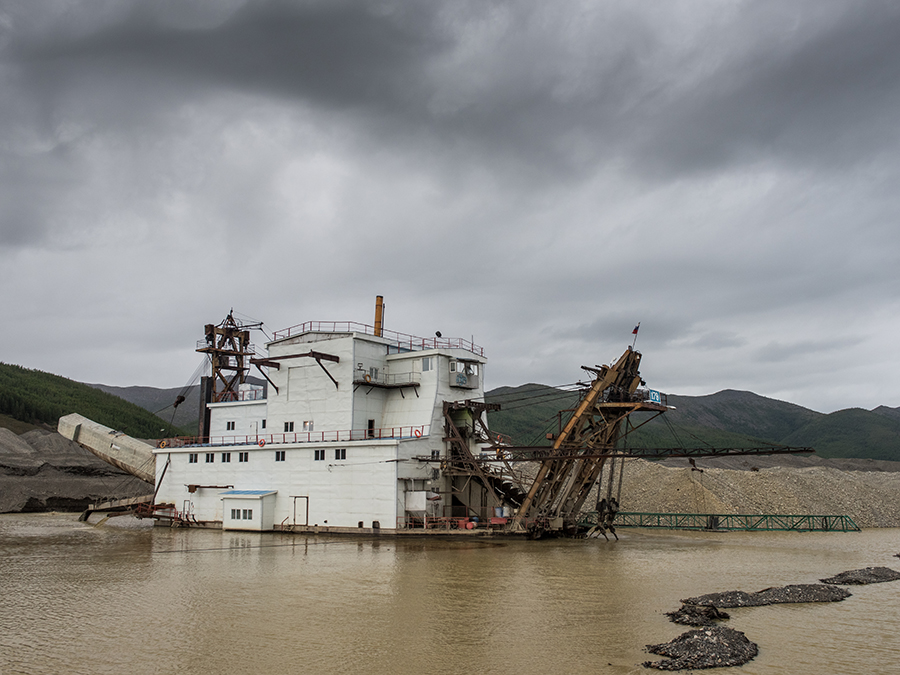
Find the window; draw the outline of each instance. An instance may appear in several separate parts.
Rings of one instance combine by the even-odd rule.
[[[367,438],[375,438],[375,419],[369,419],[367,427]]]
[[[205,458],[206,463],[213,463],[214,461],[214,454],[216,453],[206,453]]]
[[[321,450],[315,450],[314,460],[317,461],[323,461],[325,458],[325,450],[323,449]]]
[[[239,452],[239,462],[248,462],[249,460],[249,452]]]
[[[230,463],[231,459],[231,453],[229,452],[223,452],[221,456],[221,461],[224,463]]]
[[[369,370],[369,376],[372,381],[373,381],[377,380],[379,372],[379,369],[375,367],[370,367]]]
[[[266,419],[262,419],[261,423],[261,427],[262,429],[266,429]]]
[[[294,430],[294,422],[292,421],[290,422],[285,422],[284,425],[284,432],[286,433],[295,431]]]
[[[450,364],[450,372],[452,373],[457,372],[457,368],[460,364],[459,363],[455,361],[451,361]]]
[[[425,372],[429,371],[433,369],[433,357],[424,357],[422,360],[422,371]]]
[[[238,509],[231,509],[231,519],[234,520],[240,519],[240,510]]]
[[[189,463],[197,463],[198,461],[198,453],[189,453]]]
[[[280,451],[276,451],[275,454],[275,460],[276,462],[281,461],[285,461],[285,452],[286,451],[282,450]]]
[[[303,424],[303,432],[312,432],[314,428],[313,421],[303,421],[302,426]]]
[[[338,460],[345,460],[346,458],[346,449],[335,449],[335,459]]]
[[[235,430],[235,421],[228,421],[226,424],[226,430],[231,431]]]
[[[253,514],[253,509],[231,509],[231,520],[252,520]]]
[[[251,509],[243,509],[243,519],[246,520],[251,520],[253,517],[253,510]]]

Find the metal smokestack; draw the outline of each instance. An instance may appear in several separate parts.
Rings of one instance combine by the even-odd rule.
[[[376,296],[375,313],[374,334],[377,336],[382,336],[383,328],[383,321],[384,309],[383,296],[379,295]]]

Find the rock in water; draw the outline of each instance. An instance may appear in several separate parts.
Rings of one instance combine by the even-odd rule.
[[[745,633],[725,627],[713,627],[689,631],[666,643],[655,645],[647,645],[647,650],[651,653],[669,657],[673,660],[649,661],[643,663],[644,667],[670,671],[689,669],[702,669],[742,665],[753,659],[758,653],[758,646],[745,637]]]
[[[820,579],[824,583],[829,584],[852,585],[863,585],[891,581],[900,579],[900,572],[884,567],[868,567],[863,569],[847,571],[826,579]]]
[[[679,610],[665,613],[672,622],[683,625],[698,626],[711,626],[716,621],[730,619],[729,615],[712,605],[703,605],[683,604]]]
[[[682,600],[682,604],[703,605],[709,605],[726,608],[759,606],[786,603],[827,602],[840,601],[852,595],[845,589],[825,584],[800,584],[765,589],[754,593],[749,593],[742,591],[734,591],[719,593],[713,593]]]

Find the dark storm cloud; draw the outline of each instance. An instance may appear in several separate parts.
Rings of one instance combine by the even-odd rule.
[[[670,105],[642,155],[651,163],[658,162],[675,173],[690,168],[709,170],[737,162],[751,162],[774,156],[782,161],[842,168],[897,140],[895,113],[900,101],[900,7],[895,3],[815,3],[807,5],[759,2],[746,4],[731,29],[739,40],[737,51],[724,57],[724,62],[689,93]],[[741,50],[739,33],[761,38]]]
[[[894,132],[892,112],[900,101],[900,7],[879,3],[790,5],[761,2],[739,6],[735,19],[711,35],[692,26],[680,42],[667,32],[665,7],[658,17],[631,9],[613,13],[604,3],[584,7],[577,21],[539,3],[467,3],[451,5],[327,1],[323,2],[249,2],[215,25],[185,28],[166,21],[163,13],[141,2],[116,21],[77,30],[58,22],[46,34],[24,36],[7,47],[7,61],[32,72],[32,82],[54,91],[91,73],[91,87],[124,87],[141,107],[166,106],[168,96],[198,95],[213,86],[293,99],[364,119],[374,132],[407,135],[406,143],[456,142],[481,161],[526,159],[517,171],[572,180],[589,167],[623,158],[638,174],[711,169],[765,157],[804,162],[841,162],[865,155]],[[102,105],[119,106],[108,91]]]
[[[190,86],[211,84],[269,94],[313,99],[337,107],[378,104],[379,99],[394,100],[403,97],[399,86],[410,77],[410,69],[434,48],[430,41],[421,39],[416,19],[404,13],[402,23],[377,5],[336,1],[332,2],[250,2],[216,27],[184,28],[168,24],[153,6],[140,2],[116,24],[99,26],[86,34],[68,34],[64,25],[26,44],[12,44],[14,61],[45,72],[48,81],[81,69],[92,68],[150,78],[158,75]]]
[[[836,357],[859,395],[874,396],[867,384],[900,364],[873,363],[864,352],[892,357],[885,345],[896,330],[900,256],[896,109],[900,109],[900,11],[891,3],[800,2],[568,3],[524,2],[208,2],[111,0],[107,2],[7,3],[0,6],[0,275],[8,299],[0,312],[30,326],[6,359],[70,374],[43,360],[67,355],[62,367],[95,368],[98,337],[122,353],[103,360],[115,377],[89,371],[81,379],[127,385],[144,376],[121,371],[142,362],[127,351],[137,325],[172,325],[161,351],[181,354],[195,337],[193,330],[234,306],[278,328],[308,319],[367,319],[373,293],[388,295],[390,321],[399,331],[474,335],[491,353],[490,385],[570,381],[581,374],[577,366],[615,357],[641,320],[638,348],[647,349],[648,377],[675,392],[705,393],[727,387],[808,397],[826,408],[852,389],[830,394]],[[77,322],[87,346],[59,348],[54,321]],[[90,301],[92,320],[72,316],[71,306]]]

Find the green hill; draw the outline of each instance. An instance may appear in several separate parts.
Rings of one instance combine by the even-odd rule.
[[[184,429],[171,427],[164,421],[138,406],[122,399],[89,386],[55,375],[14,365],[0,363],[0,414],[28,424],[43,424],[55,429],[59,417],[76,412],[97,422],[138,438],[153,439],[176,435],[187,435]]]
[[[808,445],[816,448],[817,454],[823,457],[854,457],[881,460],[900,460],[900,420],[881,415],[875,412],[855,408],[851,408],[826,415],[822,418],[804,426],[790,434],[783,439],[784,444]]]
[[[515,387],[502,387],[486,393],[486,402],[501,404],[501,411],[488,414],[489,425],[492,430],[511,436],[514,445],[550,445],[545,434],[558,431],[560,427],[559,411],[572,409],[577,405],[579,397],[577,392],[564,391],[533,383]],[[673,447],[752,447],[766,443],[761,438],[747,435],[728,428],[727,424],[717,421],[708,409],[715,408],[707,403],[695,409],[695,414],[686,414],[683,409],[694,409],[688,402],[691,397],[669,397],[669,405],[675,405],[672,398],[677,398],[680,407],[652,420],[629,435],[627,440],[629,446],[662,448]],[[637,425],[651,418],[651,414],[640,414],[632,421]],[[561,418],[563,425],[570,415],[564,413]],[[700,420],[712,423],[705,426]]]
[[[184,429],[190,429],[192,433],[198,433],[200,388],[197,384],[186,389],[163,389],[145,386],[118,387],[100,384],[88,384],[90,386],[123,399],[159,416],[168,422]],[[172,406],[183,390],[186,400],[173,410]]]
[[[823,414],[789,403],[743,391],[725,390],[714,394],[697,397],[668,395],[668,405],[675,407],[628,435],[628,445],[632,447],[749,447],[770,444],[813,447],[821,457],[863,458],[900,461],[900,410],[881,406],[872,411],[852,409]],[[577,403],[577,394],[535,384],[515,388],[505,387],[486,393],[486,401],[501,403],[501,411],[489,413],[488,419],[492,429],[510,435],[515,445],[546,445],[545,432],[557,430],[556,413],[561,408],[571,409]]]

